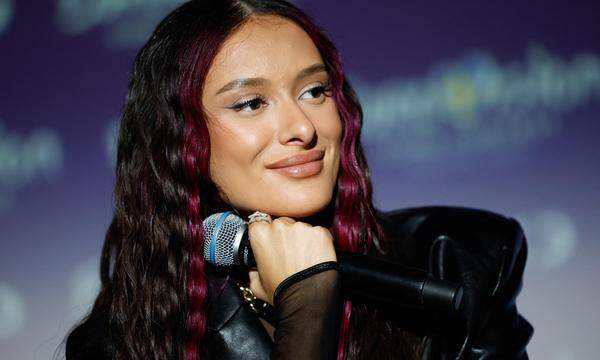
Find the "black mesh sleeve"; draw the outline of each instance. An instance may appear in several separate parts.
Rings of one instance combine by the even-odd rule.
[[[285,279],[276,289],[274,295],[275,316],[276,326],[273,346],[271,352],[271,359],[277,360],[288,359],[334,359],[337,347],[337,329],[339,325],[338,318],[341,296],[341,281],[337,262],[329,261],[312,266]]]

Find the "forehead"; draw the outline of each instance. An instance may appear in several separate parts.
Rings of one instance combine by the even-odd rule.
[[[208,73],[205,86],[209,88],[218,86],[230,80],[243,77],[264,77],[276,80],[285,80],[296,75],[298,71],[309,65],[322,61],[320,54],[312,40],[304,30],[291,21],[280,17],[270,16],[260,16],[249,21],[243,25],[226,40],[215,58]]]

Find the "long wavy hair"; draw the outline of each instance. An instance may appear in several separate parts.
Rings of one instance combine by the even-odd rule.
[[[357,97],[343,71],[339,52],[325,34],[297,7],[282,0],[198,0],[184,3],[162,20],[136,57],[130,79],[129,89],[120,125],[117,156],[114,218],[107,232],[101,256],[101,289],[91,311],[107,313],[117,359],[161,359],[172,358],[194,360],[204,357],[207,316],[204,310],[208,295],[203,254],[203,218],[215,212],[227,210],[231,207],[221,199],[209,173],[210,144],[205,113],[200,102],[204,81],[211,63],[225,40],[249,19],[263,15],[275,15],[293,21],[306,31],[320,52],[332,82],[332,94],[342,121],[343,133],[341,142],[340,169],[332,203],[333,219],[330,229],[339,250],[367,253],[373,245],[380,254],[388,254],[391,250],[375,217],[369,172],[360,141],[363,113]],[[353,305],[349,299],[344,299],[340,309],[338,360],[370,357],[418,359],[419,350],[416,336],[387,324],[373,311]]]

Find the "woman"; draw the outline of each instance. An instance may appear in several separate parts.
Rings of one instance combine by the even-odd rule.
[[[273,336],[272,350],[245,349],[247,338],[239,337],[240,358],[274,358],[356,358],[368,356],[366,348],[377,358],[422,358],[421,337],[378,315],[374,307],[358,306],[340,295],[340,279],[335,265],[337,249],[391,258],[394,251],[383,231],[372,203],[369,173],[360,142],[362,110],[347,79],[343,75],[339,54],[324,34],[297,7],[280,0],[197,0],[183,4],[164,19],[136,57],[120,129],[115,194],[115,216],[107,234],[101,261],[102,287],[89,318],[68,337],[66,358],[168,359],[227,358],[223,352],[232,350],[218,343],[211,331],[215,308],[242,295],[218,292],[233,279],[276,312],[274,327],[264,320],[260,330]],[[203,218],[228,209],[245,218],[256,211],[267,215],[249,225],[250,238],[258,269],[243,273],[228,273],[225,281],[203,258]],[[388,335],[371,337],[357,336],[365,328]]]

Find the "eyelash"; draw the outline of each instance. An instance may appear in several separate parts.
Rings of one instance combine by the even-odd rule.
[[[253,98],[234,105],[230,108],[237,112],[241,111],[241,110],[254,102],[254,101],[259,100],[262,104],[266,103],[266,100],[264,96],[260,95],[258,95]],[[320,85],[313,87],[306,91],[306,92],[310,92],[316,90],[314,89],[319,89],[319,93],[328,96],[330,96],[326,94],[331,90],[330,84],[325,84],[327,85]]]

